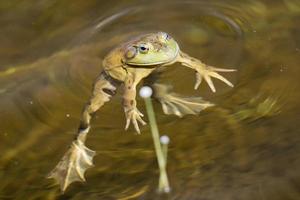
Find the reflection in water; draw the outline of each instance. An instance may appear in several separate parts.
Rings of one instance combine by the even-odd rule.
[[[235,88],[231,89],[216,82],[217,94],[212,94],[204,83],[197,92],[192,90],[193,82],[191,72],[177,66],[165,73],[163,79],[171,83],[178,92],[186,94],[200,95],[217,105],[196,116],[188,116],[181,119],[163,115],[158,104],[155,107],[161,132],[169,135],[172,139],[168,163],[172,192],[168,198],[173,199],[299,199],[299,135],[299,93],[295,92],[299,89],[298,79],[299,71],[299,4],[294,0],[257,2],[228,0],[217,3],[208,3],[204,1],[185,1],[148,3],[130,2],[120,2],[116,4],[91,0],[77,3],[66,1],[42,1],[38,4],[20,3],[13,1],[0,3],[1,31],[0,64],[0,134],[2,155],[0,159],[0,199],[167,199],[155,193],[158,176],[153,148],[148,125],[142,130],[143,134],[139,136],[134,134],[134,130],[124,131],[124,118],[120,103],[120,96],[116,96],[113,101],[96,114],[88,144],[93,149],[97,150],[95,167],[87,173],[88,182],[84,184],[75,184],[61,197],[56,185],[45,177],[66,150],[76,130],[82,106],[89,96],[92,82],[101,69],[101,59],[110,49],[124,41],[143,33],[160,30],[171,33],[188,53],[200,58],[206,63],[217,66],[233,67],[237,66],[239,73],[228,76],[230,80],[235,80]],[[138,102],[140,109],[143,102]]]
[[[271,97],[267,97],[266,99],[262,100],[260,96],[257,96],[253,98],[245,105],[243,105],[247,108],[239,108],[239,110],[234,114],[237,119],[240,120],[248,120],[246,119],[252,120],[256,120],[265,117],[270,117],[280,113],[280,109],[281,109],[278,104],[277,100]]]

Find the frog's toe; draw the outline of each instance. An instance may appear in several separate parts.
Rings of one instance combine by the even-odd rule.
[[[200,73],[201,72],[196,72],[196,82],[194,88],[194,89],[198,89],[198,88],[202,81],[202,79],[204,79],[210,88],[213,92],[217,92],[216,91],[214,84],[212,80],[212,77],[217,79],[223,82],[229,86],[232,87],[234,86],[230,81],[221,75],[214,71],[215,68],[211,68],[211,69],[207,71],[203,71]],[[229,72],[233,71],[231,69],[227,71],[228,70],[224,69],[225,71],[223,72]],[[220,70],[218,67],[217,70]]]
[[[233,84],[227,79],[218,73],[219,72],[233,72],[237,70],[233,69],[229,69],[217,68],[210,66],[208,66],[202,63],[199,64],[200,67],[195,67],[196,75],[196,82],[194,86],[194,89],[198,89],[203,79],[205,80],[210,88],[213,92],[216,92],[216,90],[212,80],[212,78],[215,78],[223,82],[228,85],[228,86],[233,87]],[[188,64],[187,66],[189,66]]]
[[[131,122],[132,123],[134,127],[138,134],[140,134],[140,129],[138,123],[138,122],[142,124],[142,125],[146,125],[146,123],[142,118],[144,115],[136,108],[137,109],[133,109],[129,111],[125,112],[126,118],[126,122],[125,129],[126,131],[129,127]]]
[[[224,77],[219,74],[215,72],[210,72],[209,74],[210,76],[215,78],[218,79],[226,84],[231,87],[235,86],[234,85]]]

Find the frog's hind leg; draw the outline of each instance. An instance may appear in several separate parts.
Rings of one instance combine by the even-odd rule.
[[[197,114],[201,111],[208,107],[210,107],[214,105],[214,104],[204,100],[200,97],[185,97],[176,93],[172,92],[171,91],[171,86],[166,85],[162,84],[155,83],[150,86],[153,88],[154,92],[154,97],[161,103],[164,113],[168,115],[173,114],[178,116],[181,117],[188,114]]]
[[[93,88],[93,92],[91,97],[89,101],[86,105],[82,113],[80,125],[76,136],[72,144],[67,151],[60,161],[56,166],[50,173],[48,177],[53,178],[59,183],[63,192],[64,192],[70,183],[77,181],[85,182],[84,174],[87,169],[93,166],[93,158],[96,152],[91,150],[85,146],[85,140],[90,128],[90,121],[93,115],[105,102],[109,101],[112,95],[115,94],[116,87],[118,83],[110,78],[103,72],[96,81]]]

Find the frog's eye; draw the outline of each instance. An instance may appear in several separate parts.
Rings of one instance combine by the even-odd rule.
[[[136,47],[129,47],[126,52],[125,55],[126,58],[129,59],[133,59],[131,58],[135,57],[136,53],[137,55],[137,51]]]
[[[140,44],[139,47],[139,52],[145,54],[149,51],[149,46],[146,44]]]

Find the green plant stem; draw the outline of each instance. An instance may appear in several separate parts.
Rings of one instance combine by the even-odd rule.
[[[159,132],[158,129],[152,104],[151,99],[152,98],[145,98],[145,102],[151,130],[154,143],[155,149],[156,154],[160,172],[159,185],[158,189],[160,193],[161,192],[168,192],[170,188],[169,185],[169,183],[166,171],[166,163],[165,156],[164,156],[160,142]]]
[[[168,148],[168,144],[161,144],[162,148],[162,152],[164,159],[165,164],[164,167],[166,170],[167,164],[167,156]],[[159,186],[164,184],[164,178],[160,173],[159,182]],[[171,189],[169,188],[165,188],[165,192],[167,192],[167,190]]]
[[[164,158],[166,163],[165,163],[167,166],[167,160],[168,148],[168,144],[161,144],[162,146],[162,150]]]

